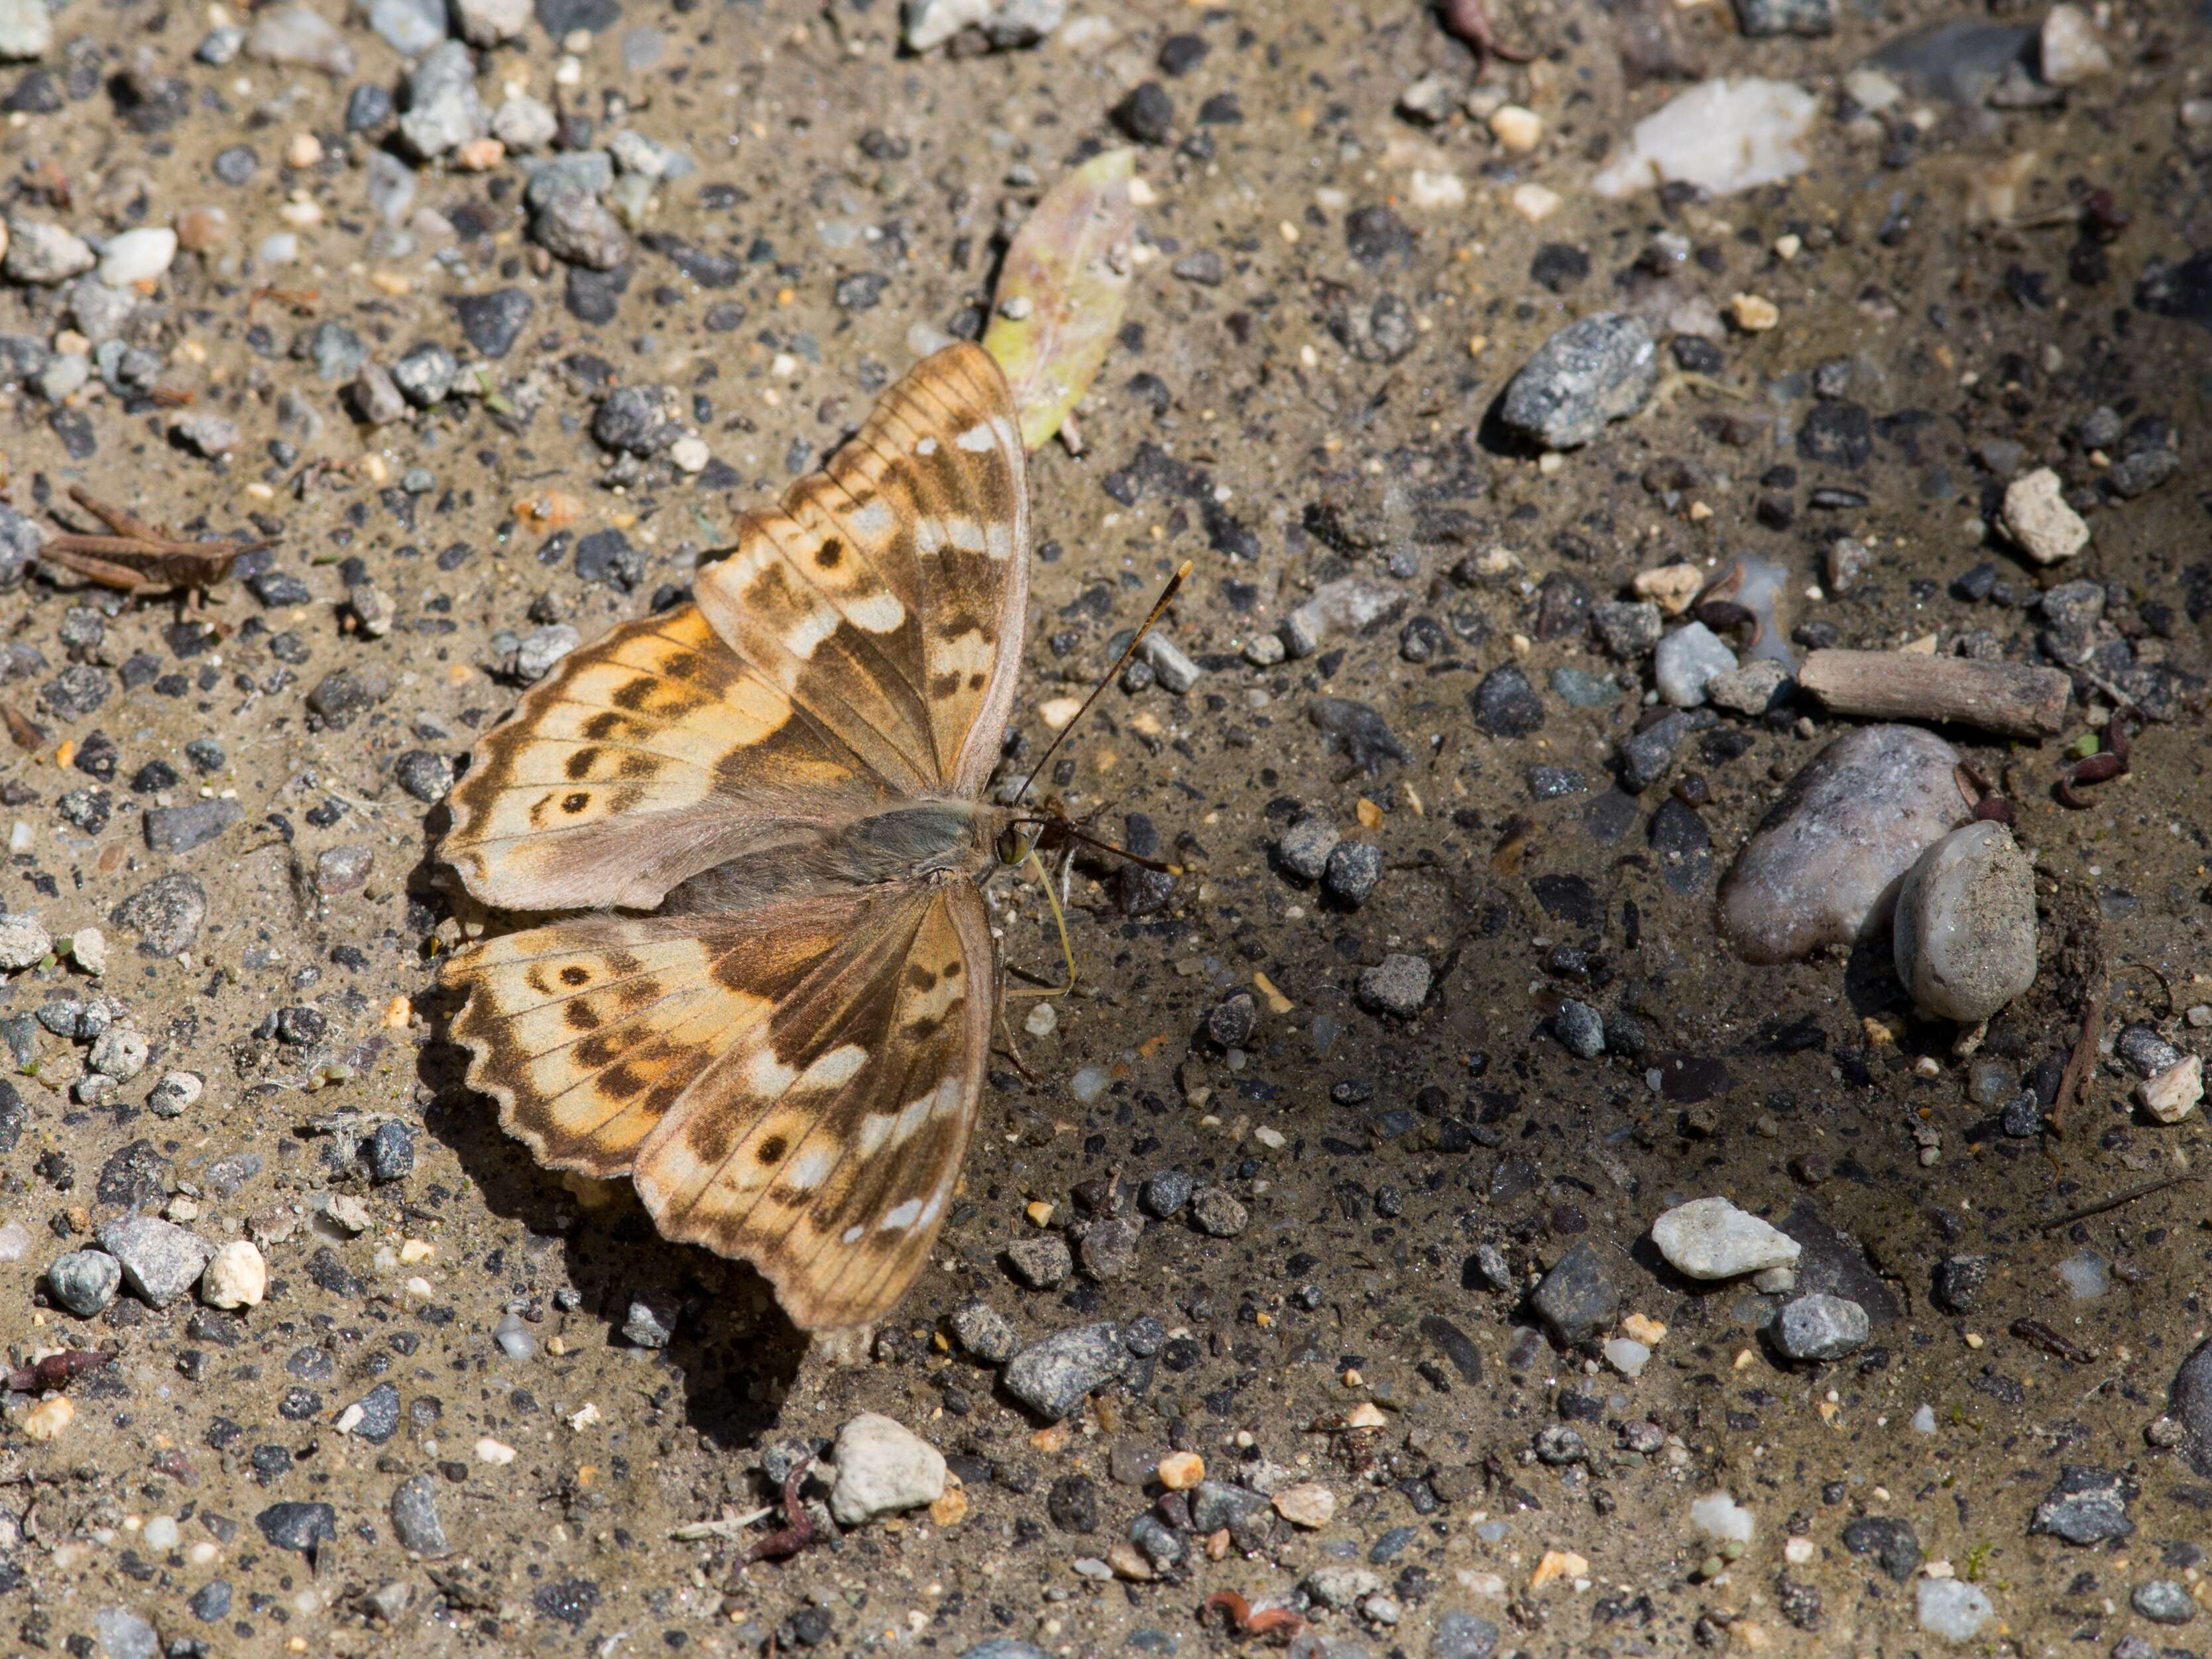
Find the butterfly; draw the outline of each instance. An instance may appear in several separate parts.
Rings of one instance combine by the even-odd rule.
[[[449,958],[442,980],[467,997],[450,1030],[471,1056],[466,1076],[543,1164],[608,1179],[628,1175],[663,1235],[755,1263],[799,1328],[830,1331],[872,1324],[896,1304],[924,1266],[950,1204],[975,1124],[1000,990],[999,959],[979,882],[1021,852],[1013,810],[980,799],[1001,754],[1025,632],[1030,534],[1024,446],[1006,380],[986,351],[958,343],[925,358],[883,396],[855,436],[770,510],[745,513],[728,556],[699,571],[690,604],[625,624],[569,655],[474,748],[440,853],[476,900],[509,911],[587,913],[478,942]]]

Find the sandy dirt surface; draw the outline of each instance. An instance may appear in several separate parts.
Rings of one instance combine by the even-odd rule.
[[[62,1388],[11,1391],[0,1426],[0,1653],[878,1652],[1203,1652],[1292,1638],[1308,1656],[1936,1651],[1962,1607],[1973,1650],[2145,1656],[2201,1649],[2212,1494],[2212,1374],[2170,1402],[2207,1326],[2207,1189],[2188,1179],[2071,1224],[2066,1214],[2195,1169],[2204,1126],[2147,1116],[2112,1037],[2135,1021],[2194,1051],[2207,1042],[2205,632],[2212,597],[2212,10],[2174,0],[2100,9],[2106,61],[2059,89],[2036,74],[2040,9],[1838,4],[1830,33],[1747,38],[1724,7],[1502,5],[1498,37],[1538,57],[1484,67],[1413,4],[1090,7],[1036,45],[901,52],[895,4],[562,3],[480,58],[470,143],[420,161],[390,110],[410,59],[329,0],[342,71],[240,54],[200,9],[75,3],[7,76],[6,471],[3,910],[81,951],[33,954],[0,986],[0,1327],[11,1366],[64,1348],[116,1356]],[[1038,752],[1041,703],[1095,682],[1178,560],[1196,562],[1167,631],[1200,673],[1179,692],[1142,670],[1110,690],[1047,781],[1072,811],[1184,866],[1173,882],[1079,860],[1067,888],[1081,982],[994,1061],[959,1202],[915,1292],[870,1341],[809,1348],[750,1269],[660,1241],[633,1198],[542,1173],[460,1081],[434,963],[471,927],[432,856],[452,771],[561,644],[674,603],[734,514],[821,461],[931,338],[980,331],[1006,234],[1075,161],[1139,141],[1140,260],[1126,326],[1066,447],[1036,458],[1030,635],[1012,751]],[[1883,946],[1749,967],[1716,934],[1718,880],[1786,781],[1850,724],[1804,698],[1699,725],[1649,788],[1614,781],[1655,684],[1650,650],[1610,651],[1589,617],[1643,570],[1774,559],[1800,641],[1962,651],[2073,672],[2065,731],[2039,745],[1946,732],[2014,806],[2041,912],[2039,975],[1968,1059],[1904,996]],[[1732,195],[1591,192],[1633,122],[1699,77],[1749,73],[1798,83],[1817,100],[1800,176]],[[1626,306],[1658,319],[1662,384],[1585,447],[1540,460],[1499,430],[1506,382],[1565,323]],[[905,1424],[951,1460],[934,1504],[837,1528],[821,1465],[796,1489],[819,1536],[793,1559],[744,1565],[785,1474],[865,1410]],[[64,1310],[48,1271],[134,1212],[258,1249],[266,1295],[237,1310],[125,1288],[88,1317]],[[267,542],[203,604],[93,588],[23,556],[36,533],[97,529],[73,487],[179,532]],[[1721,1194],[1802,1247],[1795,1291],[1680,1277],[1648,1237],[1672,1204]],[[1048,1424],[951,1331],[978,1298],[1030,1345],[1088,1328],[1113,1356],[1086,1401]],[[604,272],[552,258],[533,233],[526,169],[627,135],[605,176]],[[2094,535],[2063,566],[2031,563],[1995,527],[2007,483],[2051,466]],[[2126,773],[2062,807],[2051,787],[2119,687],[2153,707]],[[1832,1363],[1784,1361],[1767,1328],[1808,1290],[1856,1301],[1871,1332]],[[453,391],[368,424],[356,376],[432,343],[453,354]],[[132,287],[38,266],[184,217],[190,246]],[[1008,963],[1048,975],[1058,951],[1034,884],[993,884]],[[1319,884],[1285,873],[1282,837],[1310,816],[1381,855]],[[480,141],[510,88],[557,104],[564,151],[500,155]],[[1952,82],[1844,79],[1914,29],[1963,19],[1986,33],[1919,49]],[[1285,660],[1278,630],[1321,586],[1355,577],[1364,611]],[[1572,1251],[1595,1322],[1567,1347],[1528,1295]],[[2094,998],[2109,1011],[2079,1099],[2045,1117]],[[667,386],[663,424],[611,448],[610,395]],[[1750,1539],[1724,1552],[1690,1515],[1715,1492],[1749,1510]],[[1215,1592],[1293,1611],[1272,1636],[1229,1634]],[[1986,1258],[1979,1293],[1936,1300],[1939,1262]],[[1600,1353],[1626,1319],[1652,1352],[1633,1380]],[[1605,1021],[1595,1059],[1561,1041],[1570,1000]],[[2179,462],[2130,496],[2113,469],[2161,447]],[[421,53],[440,25],[399,6],[383,29]],[[2066,620],[2037,608],[2040,590],[2084,580]]]

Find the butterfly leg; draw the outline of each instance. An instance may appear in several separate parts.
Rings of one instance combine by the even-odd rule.
[[[1073,989],[1077,977],[1077,969],[1061,902],[1048,872],[1032,844],[1027,860],[1034,866],[1054,916],[1067,973],[1066,984],[1056,987],[1012,988],[1004,994],[1006,997],[1048,997],[1066,994]]]

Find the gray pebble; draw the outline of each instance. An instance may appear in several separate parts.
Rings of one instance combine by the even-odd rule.
[[[1827,1361],[1842,1358],[1863,1346],[1871,1335],[1871,1322],[1866,1311],[1856,1301],[1826,1294],[1814,1294],[1795,1300],[1784,1307],[1771,1327],[1776,1346],[1790,1359],[1802,1361]]]
[[[1048,1233],[1014,1241],[1006,1251],[1007,1260],[1019,1280],[1035,1290],[1052,1289],[1065,1281],[1073,1271],[1073,1256],[1066,1241],[1058,1233]]]
[[[1553,449],[1577,448],[1596,437],[1608,421],[1626,417],[1641,407],[1658,380],[1657,347],[1648,325],[1638,318],[1602,312],[1578,320],[1553,335],[1510,383],[1498,410],[1501,422],[1517,434]]]
[[[1599,1011],[1587,1003],[1570,999],[1563,1003],[1553,1019],[1554,1030],[1563,1045],[1579,1058],[1595,1060],[1605,1052],[1605,1023]]]
[[[1907,873],[1897,894],[1893,955],[1897,973],[1923,1015],[1972,1024],[1991,1017],[2033,985],[2038,966],[2038,931],[2033,866],[2003,824],[1983,820],[1954,831],[1927,848]]]
[[[119,1263],[124,1280],[134,1292],[155,1309],[165,1308],[188,1291],[206,1265],[210,1251],[205,1242],[183,1228],[151,1216],[131,1215],[107,1222],[99,1231],[100,1243]]]
[[[1329,858],[1340,840],[1340,833],[1328,818],[1316,813],[1297,820],[1277,839],[1276,860],[1283,872],[1297,880],[1310,882],[1322,879]]]
[[[2063,1465],[2059,1479],[2039,1502],[2028,1527],[2029,1533],[2053,1535],[2081,1547],[2128,1538],[2136,1529],[2126,1510],[2139,1488],[2125,1474],[2087,1466]]]
[[[121,1267],[114,1257],[101,1250],[88,1249],[69,1252],[57,1258],[46,1272],[48,1292],[56,1305],[81,1318],[90,1318],[103,1311],[113,1299],[121,1285]]]
[[[1433,971],[1423,957],[1405,953],[1387,954],[1381,963],[1361,969],[1356,982],[1357,997],[1362,1006],[1373,1012],[1407,1018],[1419,1012],[1428,996]]]
[[[453,785],[453,775],[452,765],[443,756],[420,749],[404,751],[394,763],[394,778],[410,796],[426,804],[434,804],[443,799]]]
[[[1591,608],[1590,623],[1607,651],[1617,659],[1633,662],[1656,646],[1662,630],[1662,610],[1652,602],[1601,601]]]
[[[1002,1364],[1013,1358],[1021,1347],[1018,1336],[1010,1320],[987,1304],[977,1298],[963,1304],[951,1315],[951,1322],[954,1336],[966,1352],[988,1364]]]
[[[2130,1594],[2130,1603],[2138,1613],[2156,1624],[2179,1626],[2193,1621],[2197,1606],[2185,1585],[2172,1579],[2154,1579],[2136,1586]]]
[[[1619,1294],[1601,1257],[1593,1245],[1584,1241],[1568,1250],[1542,1279],[1530,1297],[1530,1307],[1562,1346],[1570,1348],[1581,1346],[1613,1322],[1619,1308]]]
[[[585,191],[571,189],[555,191],[539,204],[530,228],[532,240],[563,262],[600,271],[615,270],[629,257],[629,242],[627,232],[613,213]]]
[[[188,950],[198,938],[207,915],[208,897],[199,880],[188,873],[178,872],[162,877],[121,902],[108,914],[111,923],[138,933],[143,951],[156,957],[172,957]]]
[[[1247,1207],[1232,1194],[1218,1186],[1209,1185],[1198,1188],[1192,1196],[1190,1206],[1194,1221],[1205,1233],[1216,1237],[1233,1237],[1242,1233],[1249,1224],[1249,1218]]]
[[[1006,1367],[1006,1386],[1015,1397],[1048,1419],[1057,1421],[1078,1408],[1092,1390],[1117,1376],[1125,1359],[1118,1328],[1110,1322],[1100,1322],[1060,1332],[1024,1349]]]
[[[1149,1213],[1164,1218],[1179,1212],[1190,1200],[1195,1188],[1194,1177],[1177,1169],[1154,1172],[1146,1180],[1140,1192],[1140,1202]]]
[[[419,1474],[410,1478],[395,1489],[390,1503],[390,1512],[396,1535],[403,1548],[424,1558],[441,1558],[451,1552],[439,1512],[434,1480],[429,1474]]]
[[[423,343],[409,350],[392,368],[392,377],[404,398],[416,408],[430,408],[441,403],[450,393],[459,369],[453,354],[441,343]]]
[[[1323,888],[1329,896],[1353,908],[1365,902],[1379,884],[1384,870],[1382,849],[1371,842],[1340,841],[1328,855],[1322,875]]]
[[[625,1340],[637,1347],[652,1349],[665,1348],[672,1339],[678,1313],[674,1305],[662,1299],[637,1297],[630,1301],[621,1333]]]

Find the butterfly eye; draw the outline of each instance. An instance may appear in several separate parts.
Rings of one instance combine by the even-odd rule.
[[[997,833],[995,855],[1001,864],[1010,866],[1019,863],[1028,852],[1028,845],[1014,825],[1010,824],[1004,827]]]

